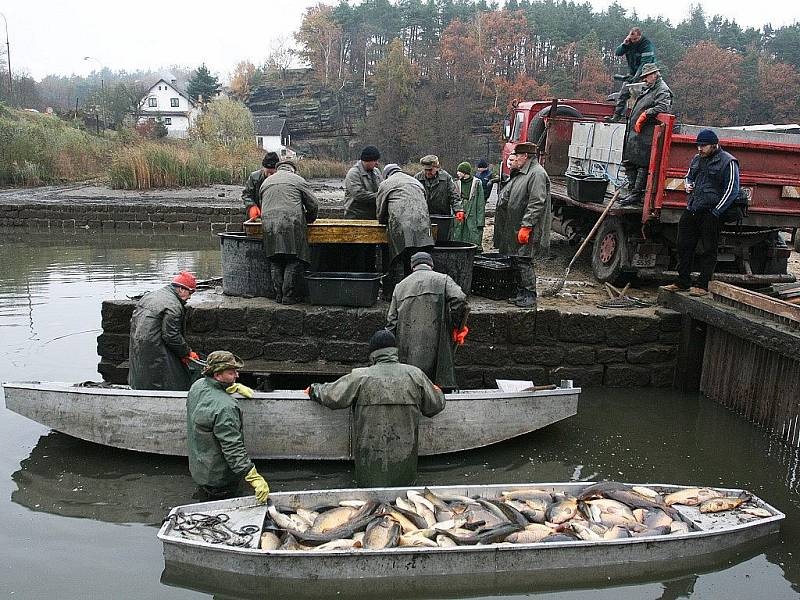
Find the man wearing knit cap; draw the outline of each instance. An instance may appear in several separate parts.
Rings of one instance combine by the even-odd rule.
[[[472,175],[472,168],[469,162],[463,162],[458,165],[457,172],[457,180],[456,184],[459,189],[465,216],[463,220],[454,222],[452,240],[476,244],[482,251],[482,241],[485,222],[485,200],[483,186],[480,180]]]
[[[481,181],[483,188],[485,200],[489,200],[494,183],[492,171],[486,159],[480,159],[477,164],[477,167],[474,176]]]
[[[383,178],[377,164],[381,154],[375,146],[366,146],[362,151],[359,159],[349,170],[345,179],[345,219],[376,219],[376,201],[378,187]]]
[[[276,173],[265,180],[260,189],[261,203],[264,213],[269,217],[262,220],[263,237],[265,253],[270,262],[270,271],[276,296],[274,301],[285,304],[293,304],[301,301],[303,297],[303,271],[312,259],[307,238],[307,223],[311,223],[317,218],[318,208],[317,200],[311,188],[304,178],[296,174],[296,165],[291,161],[285,160],[278,163]]]
[[[194,383],[188,393],[186,403],[186,414],[189,467],[192,478],[200,487],[205,499],[216,500],[239,496],[242,482],[245,481],[251,485],[259,503],[266,503],[269,493],[269,486],[249,458],[244,442],[242,414],[237,401],[231,394],[238,393],[247,398],[252,398],[254,394],[252,389],[236,382],[243,363],[240,358],[228,351],[214,351],[209,354],[203,372],[204,377]]]
[[[241,196],[244,204],[248,219],[252,219],[260,217],[261,213],[261,201],[259,193],[261,185],[266,178],[275,173],[279,158],[277,152],[268,152],[264,157],[262,161],[262,168],[251,173],[245,182],[245,186]]]
[[[427,155],[419,159],[423,169],[415,175],[416,179],[422,183],[424,188],[429,214],[434,215],[444,215],[449,216],[454,215],[457,221],[461,221],[465,218],[460,196],[452,177],[448,172],[440,168],[439,158],[435,155]],[[441,234],[437,239],[442,239]]]
[[[182,271],[172,279],[171,283],[159,289],[145,294],[139,301],[134,309],[130,326],[128,383],[132,389],[149,390],[188,390],[191,383],[188,367],[190,360],[200,358],[190,348],[184,337],[185,304],[197,288],[196,278],[188,271]]]
[[[377,217],[379,222],[386,225],[389,244],[389,264],[384,277],[382,294],[385,301],[389,301],[395,285],[405,276],[411,273],[411,256],[420,249],[431,249],[435,244],[430,232],[430,218],[422,184],[418,180],[403,172],[398,165],[391,163],[384,168],[384,180],[378,188],[377,201]]]
[[[678,249],[678,282],[664,287],[671,291],[689,290],[690,295],[701,296],[708,293],[708,285],[716,265],[721,222],[740,194],[738,161],[734,156],[720,148],[718,135],[712,129],[703,129],[697,134],[696,143],[698,152],[692,161],[685,179],[685,188],[688,195],[687,206],[679,221],[677,245]],[[697,286],[691,286],[691,273],[694,267],[700,272]],[[700,251],[695,255],[699,245]]]
[[[499,194],[495,216],[494,245],[502,253],[512,257],[520,273],[520,283],[516,296],[508,300],[520,308],[536,309],[537,301],[535,259],[545,254],[549,249],[552,214],[549,176],[536,158],[537,145],[526,142],[517,144],[510,157],[511,165],[510,178]]]
[[[412,485],[417,479],[418,427],[420,414],[431,418],[443,410],[445,403],[444,395],[418,367],[400,363],[394,335],[386,330],[380,330],[371,337],[369,344],[369,367],[358,368],[334,382],[325,384],[314,384],[305,390],[312,400],[333,409],[353,408],[352,456],[355,462],[355,481],[360,487],[387,487]]]
[[[452,389],[457,387],[454,368],[453,343],[463,344],[468,331],[466,320],[469,309],[464,292],[450,276],[433,270],[433,258],[426,252],[418,252],[411,257],[412,273],[398,284],[394,290],[387,316],[387,329],[397,336],[400,361],[417,366],[435,383],[443,388]]]

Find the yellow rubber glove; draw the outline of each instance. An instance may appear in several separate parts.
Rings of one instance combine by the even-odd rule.
[[[257,471],[255,467],[254,467],[246,474],[245,479],[254,489],[257,500],[261,505],[267,502],[270,490],[266,481]]]
[[[226,388],[226,392],[230,394],[238,393],[247,398],[253,398],[254,394],[254,390],[240,383],[235,383],[230,386]]]

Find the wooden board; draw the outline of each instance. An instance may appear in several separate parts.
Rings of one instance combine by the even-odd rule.
[[[373,244],[387,244],[388,240],[386,226],[381,224],[376,220],[321,219],[317,219],[314,223],[307,225],[308,237],[308,242],[312,244],[333,244],[350,243]]]
[[[765,313],[800,323],[800,308],[782,300],[759,293],[740,288],[723,282],[711,281],[709,285],[709,290],[713,295],[722,297],[743,304],[745,309],[752,307],[758,312]]]

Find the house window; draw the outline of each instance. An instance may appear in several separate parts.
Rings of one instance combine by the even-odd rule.
[[[167,127],[168,126],[172,125],[172,121],[170,117],[165,117],[164,119],[164,123]]]
[[[257,143],[258,147],[263,147],[263,137],[259,136],[257,136]]]
[[[174,108],[175,107],[179,107],[179,98],[175,97],[176,98],[170,98],[170,106]]]
[[[148,107],[157,107],[157,98],[155,97],[149,97],[148,100]]]

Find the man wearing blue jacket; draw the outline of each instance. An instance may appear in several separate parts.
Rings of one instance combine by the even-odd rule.
[[[704,129],[699,132],[696,139],[698,153],[693,159],[685,179],[685,187],[688,194],[687,207],[679,221],[677,245],[678,249],[678,282],[664,288],[671,291],[689,290],[689,295],[700,296],[708,294],[708,284],[716,264],[719,235],[723,217],[739,194],[739,168],[738,159],[720,148],[718,136],[712,129]],[[700,274],[696,287],[691,287],[690,275],[694,263]],[[699,245],[699,251],[695,258],[695,251]]]
[[[620,90],[614,114],[605,120],[612,122],[624,122],[626,105],[631,95],[627,84],[638,81],[641,75],[642,67],[647,64],[656,62],[654,45],[648,38],[644,37],[639,27],[633,27],[626,38],[615,50],[615,55],[619,57],[625,56],[629,72]]]

